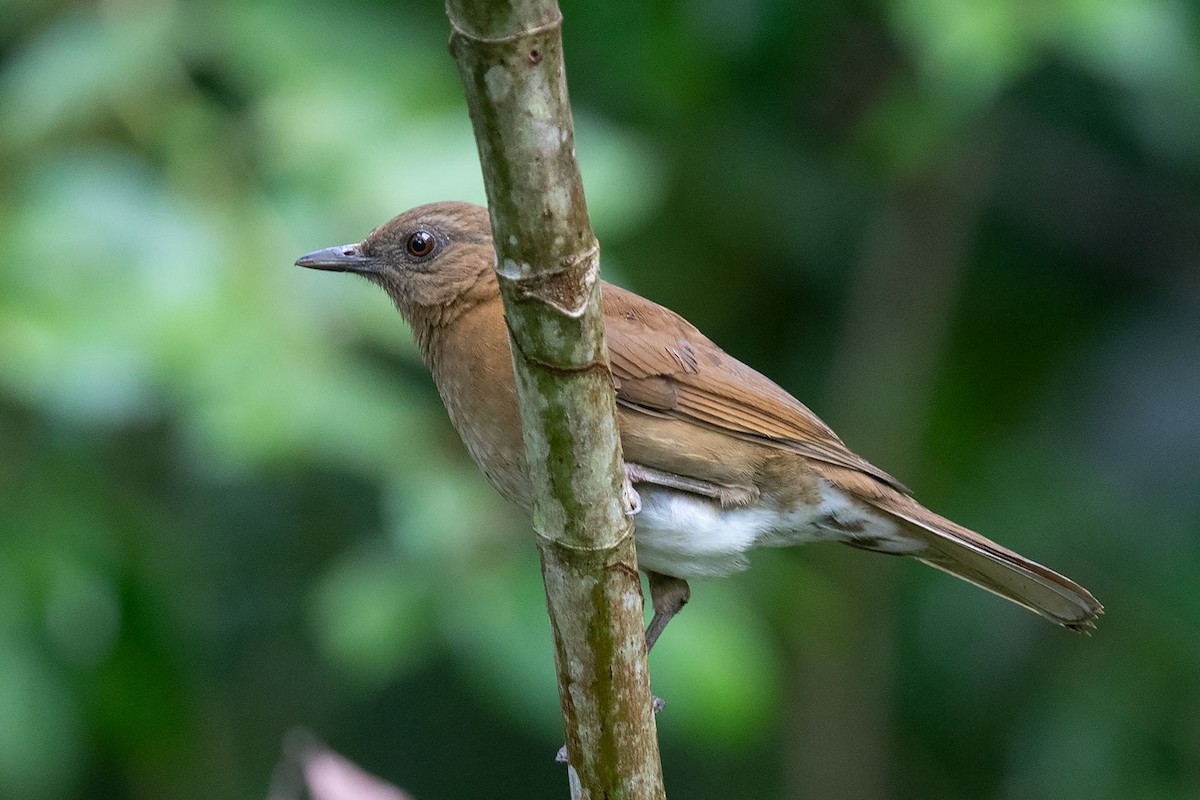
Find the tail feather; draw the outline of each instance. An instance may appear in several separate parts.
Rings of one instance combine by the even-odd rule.
[[[1095,620],[1103,611],[1103,607],[1086,589],[1067,578],[925,508],[910,498],[898,494],[875,504],[902,522],[905,534],[921,542],[925,549],[911,554],[917,559],[1016,603],[1060,625],[1079,632],[1095,627]]]

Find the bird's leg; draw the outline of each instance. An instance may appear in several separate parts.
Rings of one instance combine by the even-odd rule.
[[[759,490],[753,486],[727,485],[713,483],[658,470],[638,464],[625,463],[626,486],[633,492],[632,483],[647,483],[688,492],[715,499],[724,507],[749,505],[759,498]],[[640,511],[640,497],[637,507]]]
[[[647,571],[647,574],[654,614],[646,632],[647,653],[651,650],[658,638],[669,622],[683,607],[690,598],[690,588],[685,580],[655,572]]]

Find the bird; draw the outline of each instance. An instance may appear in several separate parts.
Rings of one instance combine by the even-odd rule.
[[[648,650],[690,598],[692,580],[727,576],[747,569],[750,550],[834,540],[867,551],[908,556],[997,594],[1075,632],[1091,630],[1104,607],[1085,589],[1069,579],[922,506],[898,480],[850,450],[827,424],[780,386],[722,350],[680,315],[631,291],[602,281],[600,292],[638,565],[646,574],[654,613],[645,633]],[[484,477],[505,498],[530,513],[532,500],[506,323],[497,280],[490,218],[485,208],[461,201],[421,205],[392,218],[358,243],[318,249],[294,262],[300,267],[357,274],[384,289],[410,327],[452,423]]]

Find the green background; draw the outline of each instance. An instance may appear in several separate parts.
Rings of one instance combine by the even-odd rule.
[[[914,563],[832,546],[758,553],[749,573],[700,584],[652,658],[667,790],[676,798],[1194,798],[1200,785],[1200,10],[1186,0],[697,0],[659,3],[583,0],[566,4],[565,45],[584,177],[607,276],[683,313],[720,344],[806,401],[857,451],[908,483],[925,503],[1080,581],[1109,609],[1091,639],[1058,629],[1012,605]],[[58,3],[2,0],[0,23],[0,798],[265,798],[285,733],[299,724],[419,799],[566,796],[550,642],[533,543],[525,521],[484,485],[452,430],[404,325],[384,295],[360,280],[292,268],[300,253],[357,239],[398,211],[424,201],[483,198],[475,149],[440,4],[247,0]]]

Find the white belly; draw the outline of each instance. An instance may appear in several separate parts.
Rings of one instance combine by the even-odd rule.
[[[636,487],[641,499],[641,509],[634,521],[639,566],[643,569],[685,579],[725,576],[748,567],[747,552],[754,548],[790,546],[820,541],[870,540],[874,549],[897,553],[915,552],[921,548],[920,543],[905,536],[895,520],[851,499],[826,481],[820,481],[820,503],[782,511],[765,507],[722,508],[714,499],[640,482]]]

